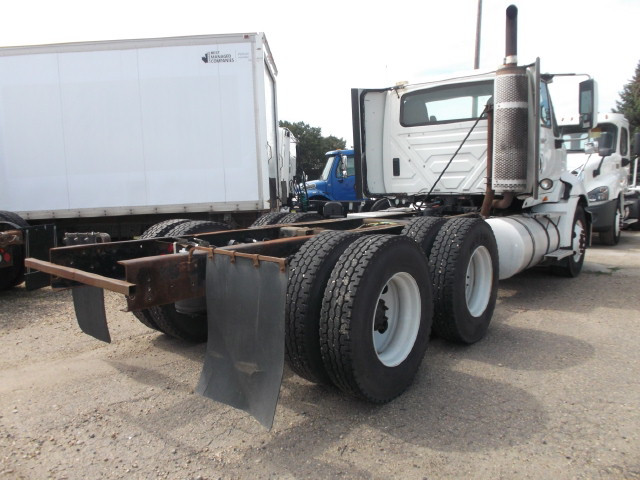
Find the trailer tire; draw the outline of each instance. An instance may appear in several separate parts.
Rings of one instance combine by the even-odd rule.
[[[608,230],[599,232],[599,239],[602,244],[610,246],[617,245],[619,242],[621,234],[622,213],[620,203],[618,202],[612,224],[611,225]]]
[[[495,237],[489,225],[483,219],[466,217],[449,219],[440,229],[433,245],[429,259],[434,289],[435,307],[433,333],[447,340],[467,344],[475,343],[484,337],[488,329],[496,303],[498,287],[498,252]]]
[[[201,343],[207,341],[207,316],[206,311],[203,313],[181,313],[176,310],[175,304],[169,304],[152,307],[148,309],[157,328],[162,332],[172,337],[193,343]],[[221,222],[203,221],[189,221],[177,225],[166,233],[165,236],[172,237],[178,237],[186,235],[224,230],[228,230],[229,226]]]
[[[0,268],[0,291],[8,289],[21,284],[24,280],[25,269],[24,264],[25,250],[23,245],[12,247],[13,255],[13,265],[9,267]],[[17,228],[29,227],[29,225],[25,220],[14,212],[4,211],[0,211],[0,231],[13,230]]]
[[[413,239],[420,245],[424,253],[428,258],[430,254],[437,235],[442,226],[447,220],[441,217],[419,217],[411,220],[403,229],[401,234]]]
[[[320,342],[322,359],[329,377],[336,386],[347,393],[374,403],[385,403],[400,395],[412,382],[425,353],[429,337],[433,313],[433,304],[427,259],[416,242],[402,235],[366,235],[354,241],[341,256],[331,274],[324,294],[320,323]]]
[[[141,234],[139,238],[140,239],[160,238],[165,236],[165,234],[180,224],[191,221],[188,219],[168,219],[155,224],[150,227]],[[133,314],[141,323],[149,328],[162,332],[156,323],[149,309],[145,309],[137,311],[132,311]]]
[[[288,214],[281,219],[278,223],[285,224],[304,222],[309,222],[319,220],[323,220],[323,218],[320,214],[313,212],[294,212]]]
[[[584,261],[586,248],[587,228],[586,216],[582,206],[578,205],[574,216],[573,225],[573,235],[572,233],[573,248],[577,248],[577,253],[563,260],[560,264],[551,266],[551,271],[557,275],[572,278],[577,277],[581,271]]]
[[[319,330],[320,314],[324,292],[329,278],[336,263],[343,252],[359,235],[354,232],[328,231],[319,234],[306,242],[291,259],[290,264],[285,311],[285,357],[292,370],[301,377],[315,383],[324,384],[331,384],[331,380],[325,370],[320,352]]]
[[[249,228],[268,225],[278,224],[280,220],[288,214],[288,212],[269,212],[262,215],[251,224]]]

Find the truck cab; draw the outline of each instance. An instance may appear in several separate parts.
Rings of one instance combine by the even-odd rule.
[[[355,176],[354,149],[330,151],[326,153],[326,162],[320,178],[306,182],[306,189],[309,200],[348,202],[360,201],[356,194],[355,187]]]
[[[572,173],[582,180],[588,193],[589,203],[587,210],[592,215],[593,231],[599,233],[599,238],[602,243],[609,245],[618,244],[622,227],[635,222],[636,218],[630,218],[630,208],[635,201],[626,195],[629,185],[629,168],[631,161],[631,151],[629,143],[629,123],[621,113],[606,113],[599,115],[597,124],[592,128],[581,127],[574,116],[561,119],[562,138],[567,149],[567,164]]]
[[[375,201],[357,194],[356,189],[356,169],[353,149],[341,149],[327,152],[325,165],[319,179],[306,181],[302,193],[308,208],[326,217],[339,217],[351,212],[367,211],[376,205]],[[388,206],[386,200],[383,205]]]
[[[353,150],[334,150],[325,154],[327,160],[320,176],[317,180],[306,181],[307,193],[309,200],[318,200],[342,202],[352,202],[364,200],[356,195],[355,185],[356,173]]]

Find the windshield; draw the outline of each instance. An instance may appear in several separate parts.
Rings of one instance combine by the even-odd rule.
[[[566,126],[562,127],[562,138],[568,152],[583,152],[587,143],[591,143],[596,140],[600,146],[603,147],[611,146],[614,153],[617,137],[617,127],[612,124],[599,124],[598,126],[590,130],[583,129],[576,125]]]
[[[334,158],[334,157],[335,156],[331,155],[327,157],[327,161],[323,170],[320,176],[320,180],[328,181]]]
[[[483,111],[486,104],[493,94],[493,80],[479,82],[444,86],[421,90],[409,93],[402,98],[401,113],[401,124],[406,127],[439,123],[470,120],[478,118]]]

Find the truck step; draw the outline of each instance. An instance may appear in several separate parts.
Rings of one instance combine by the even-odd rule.
[[[575,253],[571,250],[563,249],[558,249],[545,255],[545,259],[561,260],[574,254]]]
[[[640,220],[636,219],[625,219],[623,222],[624,225],[627,226],[638,222]]]

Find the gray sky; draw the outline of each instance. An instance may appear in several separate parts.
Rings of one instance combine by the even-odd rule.
[[[164,0],[0,0],[0,46],[223,33],[265,32],[279,70],[278,87],[280,120],[305,122],[322,130],[323,135],[334,135],[352,142],[350,89],[386,87],[403,80],[412,81],[473,68],[477,0],[372,2],[324,0],[320,2],[277,0],[244,1]],[[504,57],[504,11],[511,2],[519,7],[519,63],[532,63],[539,55],[543,72],[589,72],[599,83],[599,111],[608,111],[614,107],[620,90],[632,77],[640,56],[637,23],[640,19],[640,0],[522,0],[518,1],[484,0],[480,68],[495,69]],[[577,86],[556,81],[554,101],[559,110],[571,110],[577,98]]]

